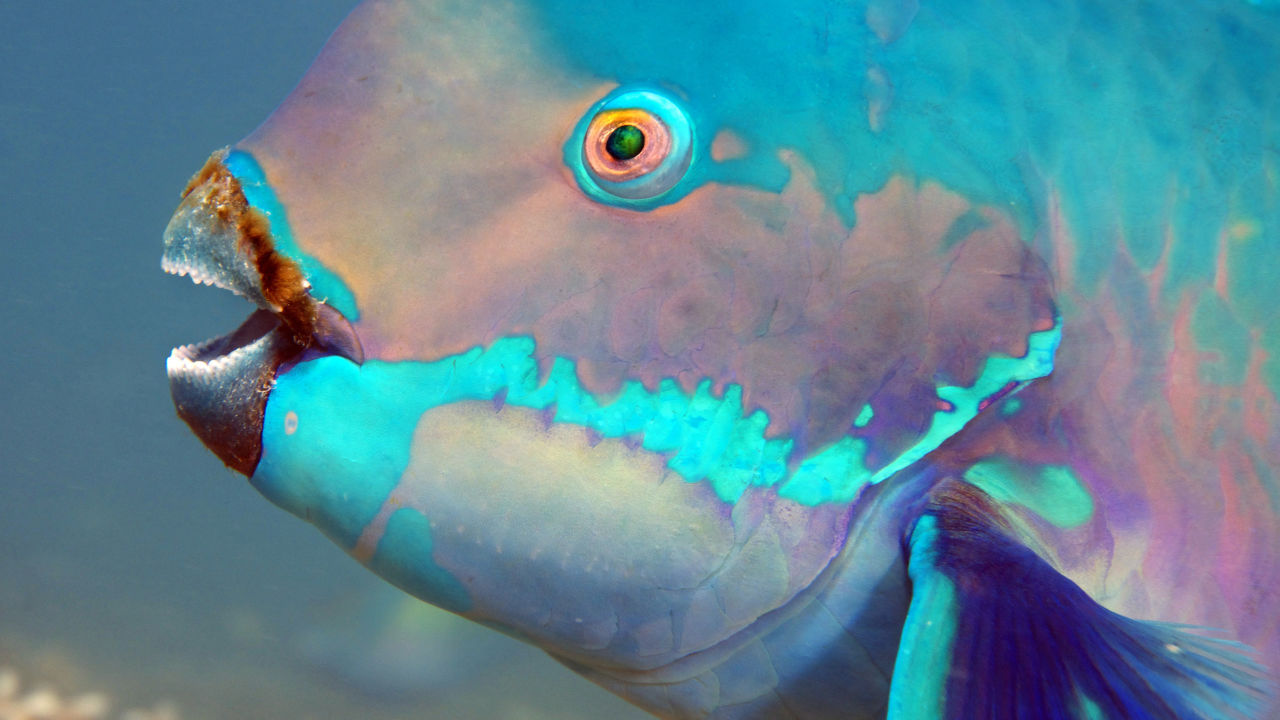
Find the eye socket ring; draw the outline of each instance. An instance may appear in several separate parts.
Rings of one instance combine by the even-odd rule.
[[[613,93],[594,105],[580,123],[566,150],[566,155],[583,190],[598,201],[635,209],[646,209],[672,200],[664,196],[684,178],[692,163],[694,142],[693,125],[683,108],[665,94],[649,89],[630,89]],[[614,136],[621,130],[625,136]]]
[[[611,183],[625,182],[653,172],[670,153],[672,148],[671,132],[658,116],[637,108],[601,111],[589,123],[585,139],[583,156],[591,173],[596,179]],[[639,153],[629,158],[616,158],[610,148],[610,141],[620,129],[627,127],[638,128],[643,138],[643,145]]]

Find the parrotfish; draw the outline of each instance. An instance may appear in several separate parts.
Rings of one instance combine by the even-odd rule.
[[[1280,665],[1280,129],[1280,10],[1266,2],[1068,2],[768,1],[371,0],[354,9],[283,104],[246,139],[215,153],[189,185],[164,237],[163,269],[244,295],[258,308],[233,334],[173,351],[167,371],[178,413],[217,456],[275,504],[311,523],[351,556],[411,595],[538,646],[575,671],[658,716],[680,718],[1262,718],[1274,712],[1274,668]]]

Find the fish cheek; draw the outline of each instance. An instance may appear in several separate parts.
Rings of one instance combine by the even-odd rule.
[[[636,661],[624,655],[613,659],[611,645],[623,638],[646,645],[651,654],[679,653],[672,640],[672,604],[679,605],[723,564],[734,543],[734,530],[725,513],[706,513],[705,504],[719,502],[705,484],[684,482],[667,470],[661,456],[613,439],[603,439],[573,425],[551,422],[538,411],[508,405],[498,410],[488,403],[459,403],[428,409],[417,423],[409,462],[379,516],[390,518],[410,507],[431,520],[432,562],[460,581],[473,603],[468,612],[579,659],[606,657],[621,663]],[[651,635],[655,623],[666,624],[665,644]],[[777,588],[764,602],[778,604]],[[377,519],[365,536],[377,536]]]
[[[721,274],[713,272],[693,278],[678,288],[664,299],[659,309],[656,336],[659,347],[669,355],[678,355],[686,351],[709,329],[723,325],[727,301],[729,294],[726,281]]]

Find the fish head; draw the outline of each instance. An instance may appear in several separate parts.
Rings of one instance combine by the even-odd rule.
[[[593,8],[587,21],[565,19],[553,4],[368,2],[352,13],[281,108],[248,138],[217,154],[193,180],[166,233],[165,269],[238,292],[260,307],[232,336],[174,351],[168,370],[178,411],[212,450],[276,504],[307,520],[374,571],[418,597],[536,643],[576,667],[603,669],[620,677],[716,656],[808,600],[856,527],[859,502],[959,431],[970,419],[1052,369],[1058,326],[1050,276],[1008,212],[896,169],[874,145],[878,86],[860,69],[845,77],[726,75],[660,62],[668,43],[705,43],[711,68],[724,66],[733,47],[713,33],[675,40],[649,28],[593,67],[566,49],[600,42],[611,16]],[[857,191],[840,180],[863,161],[884,166],[874,186]],[[865,561],[872,581],[900,561],[888,551]],[[795,65],[826,69],[806,54]]]

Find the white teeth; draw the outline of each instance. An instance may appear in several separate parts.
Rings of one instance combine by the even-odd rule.
[[[222,218],[204,201],[208,193],[208,189],[198,192],[194,191],[186,196],[165,229],[161,268],[168,273],[189,277],[195,282],[228,290],[246,298],[262,309],[278,311],[265,297],[261,277],[252,254],[242,243],[241,231],[236,223]]]
[[[174,348],[166,361],[167,376],[171,379],[180,378],[186,380],[215,379],[229,372],[237,372],[237,368],[247,362],[257,362],[253,358],[260,354],[269,342],[269,335],[265,335],[252,342],[215,356],[207,361],[198,358],[213,345],[223,340],[220,336],[198,343],[190,344]]]
[[[229,291],[244,298],[245,294],[238,289],[220,281],[218,277],[205,271],[199,267],[176,262],[167,257],[162,257],[161,266],[164,272],[181,277],[189,277],[194,283],[218,288]]]

